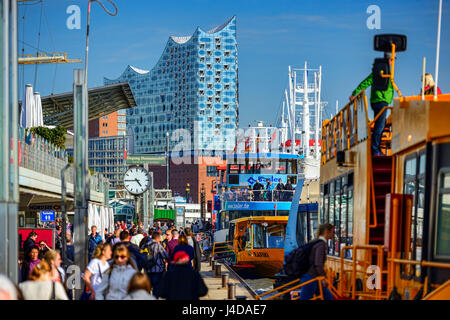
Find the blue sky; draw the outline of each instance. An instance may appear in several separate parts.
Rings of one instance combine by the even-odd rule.
[[[378,33],[405,33],[408,37],[408,50],[398,54],[396,69],[396,82],[404,95],[418,94],[423,56],[427,57],[427,71],[434,75],[435,61],[438,0],[376,1],[318,0],[314,1],[286,0],[228,0],[224,1],[200,0],[175,0],[167,1],[145,0],[114,0],[119,10],[118,15],[114,17],[107,15],[97,2],[92,4],[89,64],[89,87],[103,85],[103,77],[117,78],[128,64],[144,69],[151,69],[159,58],[170,35],[180,36],[191,35],[197,26],[208,31],[236,14],[237,24],[240,109],[240,126],[245,127],[256,119],[275,124],[284,89],[287,85],[288,66],[302,67],[306,59],[311,67],[323,66],[322,100],[328,101],[327,116],[335,110],[336,99],[343,107],[351,92],[370,72],[373,59],[383,53],[373,51],[373,36]],[[19,6],[19,52],[35,53],[37,47],[44,52],[67,51],[70,57],[84,59],[87,7],[87,1],[53,0],[44,0],[41,16],[41,4]],[[43,95],[72,91],[73,68],[84,68],[84,64],[46,64],[37,66],[37,90]],[[443,92],[450,92],[450,3],[444,0],[441,39],[439,86]],[[80,5],[82,18],[80,30],[70,30],[66,28],[67,7],[73,4]],[[365,24],[369,14],[365,12],[369,5],[378,5],[381,10],[381,30],[369,30]],[[36,66],[29,65],[19,68],[21,85],[34,82]]]

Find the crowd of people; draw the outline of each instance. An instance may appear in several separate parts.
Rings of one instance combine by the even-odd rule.
[[[152,300],[156,299],[179,300],[197,300],[202,296],[206,295],[208,290],[200,274],[203,249],[207,247],[200,231],[207,231],[211,226],[210,222],[198,221],[191,226],[195,228],[195,235],[189,227],[177,229],[173,223],[156,223],[145,233],[143,229],[143,224],[135,225],[132,221],[129,225],[122,221],[116,223],[114,231],[104,230],[104,238],[97,230],[96,226],[92,226],[88,239],[88,264],[82,275],[85,286],[79,300]],[[44,240],[39,240],[36,232],[31,232],[22,245],[24,257],[19,266],[19,285],[17,286],[4,276],[0,276],[0,299],[49,300],[67,300],[73,298],[73,292],[68,287],[66,272],[67,264],[63,263],[60,252],[62,245],[56,241],[52,249]],[[65,251],[72,259],[66,263],[73,262],[72,230],[69,225],[66,231],[67,242],[72,248]],[[54,226],[57,236],[62,238],[61,221],[55,220]]]
[[[245,188],[238,191],[232,191],[227,187],[223,192],[225,200],[230,201],[285,201],[287,202],[292,201],[295,188],[294,187],[290,178],[288,178],[286,184],[282,183],[281,178],[274,187],[270,179],[266,179],[266,184],[262,184],[258,179],[249,189]]]

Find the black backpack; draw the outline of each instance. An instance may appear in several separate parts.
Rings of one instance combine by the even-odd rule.
[[[155,247],[154,242],[150,242],[145,245],[141,251],[142,254],[146,257],[145,268],[147,272],[150,272],[153,267],[157,265],[157,257],[158,253],[155,253]]]
[[[317,239],[310,242],[300,247],[295,249],[286,256],[285,261],[284,270],[287,275],[293,277],[300,277],[307,272],[311,264],[310,265],[309,257],[312,249],[317,242],[322,240]]]

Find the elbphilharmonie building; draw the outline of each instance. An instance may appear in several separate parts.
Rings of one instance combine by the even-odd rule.
[[[159,60],[151,70],[145,70],[129,65],[117,79],[104,79],[104,85],[128,81],[137,102],[137,107],[127,110],[127,126],[128,132],[132,131],[134,138],[134,152],[140,154],[164,152],[166,147],[166,132],[171,133],[178,129],[183,129],[190,134],[190,150],[207,154],[234,149],[235,143],[235,131],[238,125],[239,106],[238,101],[238,76],[236,26],[236,18],[232,17],[225,23],[209,31],[205,31],[198,27],[191,36],[180,37],[170,36]],[[171,141],[171,146],[176,145]]]

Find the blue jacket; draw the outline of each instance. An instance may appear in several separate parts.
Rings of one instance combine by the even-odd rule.
[[[92,235],[92,233],[89,237],[88,244],[88,252],[89,260],[90,260],[92,256],[95,249],[96,249],[97,245],[103,242],[102,239],[102,238],[97,232],[95,236]]]

